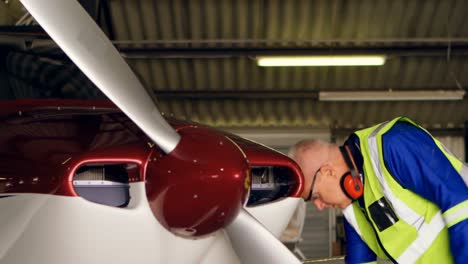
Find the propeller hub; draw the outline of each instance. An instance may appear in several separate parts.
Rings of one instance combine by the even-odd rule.
[[[223,135],[211,130],[201,127],[190,127],[178,131],[181,136],[181,140],[177,146],[168,156],[156,151],[148,165],[146,175],[146,191],[151,210],[160,223],[173,233],[179,236],[194,238],[209,234],[231,223],[237,215],[245,202],[250,185],[250,176],[249,167],[245,156],[241,149],[232,141]]]

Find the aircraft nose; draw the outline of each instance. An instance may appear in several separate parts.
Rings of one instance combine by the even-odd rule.
[[[147,196],[151,209],[157,220],[171,232],[179,236],[193,238],[209,234],[231,223],[237,215],[244,204],[250,185],[250,172],[246,158],[241,149],[233,142],[221,134],[201,127],[191,127],[180,130],[181,140],[177,147],[168,155],[163,155],[159,153],[155,153],[148,165],[146,173],[146,188]]]

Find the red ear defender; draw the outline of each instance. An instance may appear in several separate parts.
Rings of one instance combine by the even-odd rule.
[[[342,189],[346,196],[352,200],[355,200],[361,197],[363,193],[363,186],[361,180],[359,179],[354,178],[351,174],[351,172],[347,172],[341,177],[340,184],[340,185]]]
[[[351,160],[349,151],[350,150],[341,145],[340,150],[346,163],[351,170],[347,172],[341,177],[340,182],[341,189],[342,189],[346,196],[352,200],[355,200],[359,198],[363,195],[363,185],[360,176],[356,167],[353,161]]]

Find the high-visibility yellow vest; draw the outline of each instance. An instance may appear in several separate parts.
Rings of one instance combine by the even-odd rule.
[[[385,165],[383,157],[382,136],[398,121],[407,121],[419,127],[417,124],[406,118],[401,117],[366,129],[355,132],[360,141],[360,149],[363,156],[363,172],[365,176],[365,183],[363,196],[365,208],[361,209],[357,200],[355,201],[343,211],[346,218],[369,247],[381,258],[388,259],[387,254],[398,263],[453,263],[449,244],[448,227],[457,223],[467,218],[468,202],[464,202],[442,213],[437,205],[402,187],[391,175]],[[456,170],[462,174],[467,174],[467,166],[446,150],[440,142],[434,139],[437,145],[449,160]],[[384,211],[384,221],[375,213]]]

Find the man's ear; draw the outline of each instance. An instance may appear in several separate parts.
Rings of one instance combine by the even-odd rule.
[[[331,163],[327,162],[321,168],[321,170],[322,174],[333,177],[337,178],[341,176],[339,175],[337,175],[334,167]]]
[[[333,168],[330,163],[327,162],[323,164],[320,169],[321,173],[325,175],[333,175]]]

